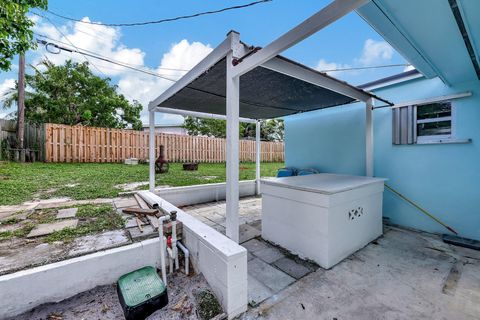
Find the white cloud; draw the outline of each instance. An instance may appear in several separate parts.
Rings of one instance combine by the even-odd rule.
[[[328,62],[324,59],[320,59],[317,64],[314,68],[319,71],[325,72],[330,75],[335,75],[337,76],[343,72],[340,71],[328,71],[331,70],[342,69],[351,67],[347,64],[343,64],[332,62]]]
[[[403,71],[404,72],[410,71],[415,69],[416,68],[412,65],[409,65],[405,67]]]
[[[372,39],[367,39],[364,44],[361,56],[358,60],[359,63],[364,66],[377,65],[389,60],[392,58],[394,51],[392,47],[388,43],[384,41],[376,41]]]
[[[68,45],[71,41],[78,48],[91,51],[108,58],[163,75],[168,78],[175,80],[179,79],[186,71],[165,70],[165,68],[172,69],[189,70],[213,50],[210,45],[197,42],[190,42],[185,39],[173,44],[168,52],[164,54],[158,66],[153,68],[146,66],[144,62],[145,52],[138,48],[130,48],[121,42],[121,33],[119,28],[110,27],[99,25],[87,25],[80,22],[59,26],[60,32],[48,22],[33,16],[32,20],[36,22],[35,31],[55,40],[63,42]],[[148,102],[154,99],[170,86],[173,82],[109,63],[100,61],[93,58],[88,58],[104,74],[118,80],[118,90],[129,99],[139,101],[144,107],[141,117],[143,122],[148,122]],[[63,52],[57,55],[46,52],[48,59],[56,64],[60,64],[69,59],[76,61],[85,61],[84,56],[77,54],[70,54]],[[183,117],[175,115],[163,115],[157,116],[157,122],[167,123],[174,123],[183,122]],[[92,71],[99,74],[95,67],[91,67]],[[88,17],[84,17],[82,21],[90,21]],[[43,56],[38,56],[37,62],[41,60]]]
[[[328,70],[342,69],[354,67],[361,67],[379,65],[388,61],[392,58],[394,51],[392,47],[385,41],[376,41],[372,39],[367,39],[364,43],[360,56],[353,59],[353,65],[334,62],[329,62],[324,59],[320,59],[314,69],[321,71],[327,71],[328,74],[335,76],[341,75],[345,72],[338,71],[334,72]],[[348,73],[349,76],[355,75],[360,73],[364,70],[356,70]]]
[[[11,89],[15,88],[15,79],[6,79],[1,83],[0,84],[0,97],[2,96]]]
[[[12,89],[15,88],[15,79],[5,79],[4,81],[0,83],[0,103],[0,104],[4,105],[3,104],[1,101],[2,100],[3,100],[5,94]],[[11,109],[7,109],[9,110],[5,110],[5,112],[0,112],[0,119],[3,118],[7,117],[13,110]],[[2,110],[2,107],[0,107],[0,110]]]

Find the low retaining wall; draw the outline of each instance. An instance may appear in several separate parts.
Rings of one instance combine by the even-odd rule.
[[[160,256],[158,239],[152,239],[122,247],[99,252],[38,267],[6,275],[0,277],[0,319],[14,316],[27,311],[43,303],[60,301],[97,286],[115,283],[121,275],[142,267],[148,265],[159,267]]]
[[[176,206],[185,206],[215,201],[226,200],[226,183],[213,183],[211,184],[198,185],[179,187],[174,187],[163,189],[156,189],[155,193],[165,200]],[[256,185],[255,180],[247,180],[245,181],[240,181],[239,186],[239,191],[240,197],[254,196],[256,193]]]
[[[151,198],[157,198],[156,202],[160,204],[166,210],[170,212],[176,209],[178,220],[182,221],[184,228],[184,243],[190,251],[190,256],[195,269],[203,274],[217,296],[224,310],[228,315],[230,319],[238,315],[247,310],[247,250],[222,234],[188,214],[178,208],[163,198],[146,191],[142,191],[139,193],[149,193]]]
[[[11,317],[27,311],[41,304],[51,302],[57,302],[98,286],[115,283],[121,275],[142,267],[148,265],[160,267],[160,252],[158,239],[151,239],[118,248],[103,251],[6,275],[0,277],[0,319]],[[222,306],[230,319],[247,310],[247,250],[218,232],[159,197],[155,196],[166,210],[171,211],[175,209],[178,213],[178,219],[184,224],[184,243],[190,252],[192,262],[196,270],[202,272],[211,287],[219,299]]]

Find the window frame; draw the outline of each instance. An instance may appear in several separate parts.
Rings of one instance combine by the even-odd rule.
[[[455,140],[456,134],[456,110],[454,102],[449,99],[432,102],[428,102],[412,105],[413,109],[413,132],[416,144],[425,144],[432,143],[447,142]],[[417,120],[417,112],[418,108],[427,105],[438,103],[444,103],[447,102],[450,104],[450,111],[451,113],[449,117],[445,117],[437,118],[431,120],[429,119]],[[450,127],[450,134],[440,135],[431,135],[419,136],[417,132],[417,128],[418,124],[424,123],[445,121],[449,120],[451,124]],[[438,120],[440,119],[447,119],[445,120]]]

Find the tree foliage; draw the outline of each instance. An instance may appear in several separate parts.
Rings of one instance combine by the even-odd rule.
[[[197,135],[210,136],[222,138],[226,138],[226,121],[224,120],[199,118],[193,117],[186,117],[185,119],[184,126],[190,135]],[[272,119],[270,120],[261,120],[261,139],[268,141],[281,141],[284,137],[284,124],[283,120]],[[239,138],[255,138],[256,124],[250,123],[240,123],[239,128]]]
[[[11,61],[16,54],[24,53],[31,48],[36,48],[36,43],[33,37],[33,32],[30,28],[35,24],[26,15],[30,8],[47,9],[47,0],[0,0],[0,70],[9,71],[11,67]]]
[[[126,128],[141,129],[140,113],[143,107],[135,100],[132,104],[122,95],[116,92],[116,86],[111,86],[109,78],[101,78],[93,74],[89,68],[87,62],[78,63],[67,60],[64,65],[56,65],[45,59],[38,66],[34,67],[34,75],[26,75],[27,91],[25,101],[25,117],[29,122],[38,123],[55,123],[71,125],[80,124],[90,126],[117,128]],[[4,99],[4,108],[10,108],[17,99],[16,91],[6,92]]]

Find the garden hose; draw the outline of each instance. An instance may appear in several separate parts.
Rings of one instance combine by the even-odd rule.
[[[427,211],[414,202],[391,187],[385,183],[385,187],[393,193],[409,203],[418,209],[423,213],[429,217],[456,235],[458,235],[458,233],[452,228],[447,225],[432,214]]]

